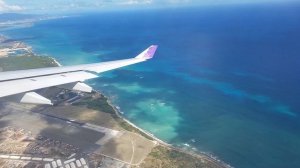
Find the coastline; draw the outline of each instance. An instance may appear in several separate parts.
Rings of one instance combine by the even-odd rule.
[[[122,115],[121,111],[118,109],[116,105],[115,105],[111,102],[109,97],[98,91],[95,91],[102,95],[107,99],[107,103],[113,108],[115,113],[117,116],[128,124],[137,129],[143,133],[150,137],[154,140],[158,142],[160,144],[162,144],[168,147],[171,147],[172,145],[158,138],[154,135],[139,127],[127,119],[123,116]]]
[[[176,147],[158,138],[154,135],[143,129],[139,127],[124,117],[121,112],[117,107],[117,105],[114,105],[109,97],[105,95],[101,92],[96,90],[94,91],[106,98],[107,102],[108,105],[113,109],[114,113],[117,117],[119,119],[139,131],[130,131],[138,134],[156,142],[156,146],[161,146],[170,150],[185,154],[201,160],[203,159],[207,161],[217,167],[228,168],[233,167],[229,165],[220,160],[216,157],[211,155],[204,152],[199,151],[199,153],[192,152],[179,147]],[[49,57],[53,62],[54,65],[59,66],[63,66],[53,57]],[[30,56],[38,56],[37,54],[32,52]],[[18,42],[20,41],[15,41]]]
[[[109,97],[105,95],[101,92],[99,91],[95,91],[105,97],[107,99],[107,103],[113,108],[115,113],[120,119],[124,121],[128,124],[137,129],[143,133],[150,137],[158,143],[158,145],[160,145],[169,149],[174,150],[178,152],[184,153],[188,155],[190,155],[196,158],[203,159],[210,162],[214,164],[218,167],[229,168],[233,168],[232,166],[218,159],[217,157],[207,153],[199,151],[199,153],[192,152],[181,148],[180,147],[176,147],[158,138],[154,135],[139,127],[124,117],[121,112],[117,107],[117,105],[115,105],[111,102]]]
[[[53,60],[55,64],[57,64],[58,67],[61,67],[62,66],[55,58],[51,57]]]
[[[0,34],[0,58],[12,56],[10,55],[18,55],[20,54],[25,55],[29,55],[33,54],[32,49],[32,47],[28,45],[23,42],[16,40],[12,40],[8,37]]]

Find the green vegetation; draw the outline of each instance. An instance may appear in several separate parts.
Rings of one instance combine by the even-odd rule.
[[[138,167],[147,168],[159,167],[164,168],[187,168],[185,167],[192,168],[217,168],[218,166],[204,159],[199,158],[192,156],[192,155],[177,151],[173,149],[170,149],[166,147],[162,146],[158,146],[154,148],[153,148],[151,152],[141,165]]]
[[[107,101],[107,98],[103,96],[98,96],[100,97],[94,98],[86,97],[81,100],[80,102],[74,103],[72,104],[75,105],[83,105],[90,109],[102,111],[101,112],[109,113],[113,115],[115,115],[115,112],[112,106],[111,107]]]
[[[97,93],[92,93],[92,94],[82,99],[78,102],[77,103],[73,103],[73,105],[81,106],[85,106],[90,109],[97,110],[102,112],[109,113],[119,125],[119,126],[128,131],[137,133],[143,136],[148,139],[152,140],[154,139],[143,132],[136,128],[131,125],[125,121],[118,115],[116,110],[108,103],[108,99],[104,96],[101,95]]]
[[[167,149],[166,147],[158,146],[149,154],[149,155],[157,159],[167,159],[165,158],[179,160],[183,158],[190,157],[190,156],[186,155],[188,154],[183,153],[173,150]]]
[[[0,58],[0,71],[8,71],[17,70],[32,69],[36,68],[53,67],[58,66],[54,60],[54,59],[50,57],[38,56],[9,56],[11,57],[6,57]]]

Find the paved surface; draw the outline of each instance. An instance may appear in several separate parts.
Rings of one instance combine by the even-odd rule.
[[[54,114],[37,111],[32,113],[31,107],[23,104],[1,103],[0,101],[0,126],[4,127],[9,126],[18,128],[22,128],[33,133],[33,135],[40,135],[72,145],[81,149],[81,152],[90,153],[96,153],[124,164],[131,164],[135,165],[141,163],[155,145],[155,143],[135,133],[124,131],[119,131],[93,124],[66,118]],[[57,111],[59,115],[60,110]],[[77,113],[83,115],[83,113]]]
[[[117,131],[95,125],[90,124],[86,123],[82,123],[54,116],[32,113],[31,111],[24,109],[24,105],[12,104],[0,104],[0,114],[2,117],[0,120],[0,127],[13,126],[19,128],[23,128],[30,131],[34,134],[53,138],[67,143],[78,147],[86,152],[92,152],[98,149],[106,142],[111,138],[118,135],[119,131]]]
[[[72,158],[64,161],[61,159],[48,158],[36,157],[27,156],[17,155],[9,155],[1,154],[0,157],[2,159],[8,159],[15,160],[28,161],[43,162],[45,168],[89,168],[89,167],[86,160],[83,158]]]

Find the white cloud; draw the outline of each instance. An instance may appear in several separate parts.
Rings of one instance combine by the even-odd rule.
[[[4,0],[0,0],[0,12],[8,12],[22,10],[22,7],[15,5],[8,5]]]
[[[133,5],[146,4],[150,4],[154,1],[152,0],[127,0],[122,2],[121,2],[118,4],[125,5]]]
[[[260,3],[273,2],[271,3],[280,2],[284,3],[287,2],[299,2],[300,0],[0,0],[0,12],[14,11],[22,9],[23,12],[47,12],[75,11],[86,10],[119,9],[132,8],[130,9],[139,8],[153,8],[157,7],[161,8],[170,6],[173,7],[190,6],[213,5],[224,5],[252,3]]]
[[[169,0],[166,2],[171,3],[175,4],[174,3],[176,4],[177,3],[189,3],[191,1],[187,0]]]

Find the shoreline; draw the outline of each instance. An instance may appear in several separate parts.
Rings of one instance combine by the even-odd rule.
[[[166,146],[170,146],[168,147],[172,146],[171,144],[167,143],[162,140],[158,138],[154,135],[149,132],[148,132],[145,130],[144,130],[133,123],[124,117],[121,112],[117,107],[117,105],[114,105],[111,101],[109,97],[105,95],[101,92],[96,90],[96,92],[102,95],[107,99],[107,103],[113,108],[116,115],[121,119],[133,127],[137,129],[153,139],[154,140],[161,144],[164,144]]]
[[[0,34],[0,58],[12,56],[10,55],[16,55],[20,54],[25,55],[29,55],[33,53],[32,50],[31,46],[28,45],[21,41],[15,40],[11,40],[11,38],[10,37],[6,35]]]
[[[127,119],[123,116],[121,111],[117,108],[117,104],[116,106],[111,100],[110,97],[104,94],[101,91],[95,90],[94,91],[103,96],[107,99],[107,101],[108,105],[112,107],[114,111],[114,113],[118,118],[139,131],[141,132],[135,132],[138,134],[142,136],[145,136],[140,133],[142,133],[146,135],[148,139],[150,138],[158,144],[155,145],[159,146],[159,145],[164,147],[168,149],[183,153],[194,157],[196,158],[203,159],[210,162],[219,167],[229,168],[233,168],[230,165],[217,158],[217,157],[207,153],[199,151],[195,152],[189,151],[180,147],[177,147],[162,140],[156,137],[156,136],[149,132],[139,127]],[[60,67],[62,66],[55,58],[51,56],[46,56],[53,60],[54,64]],[[33,55],[31,56],[38,56],[37,54],[32,52]]]
[[[198,151],[198,153],[196,152],[192,152],[185,149],[179,147],[175,147],[175,146],[164,141],[158,138],[154,135],[143,129],[139,127],[124,117],[121,112],[117,107],[117,105],[115,105],[111,102],[110,98],[102,93],[101,91],[95,90],[95,91],[103,96],[107,99],[107,103],[113,108],[115,113],[120,119],[124,121],[128,124],[137,129],[143,133],[150,137],[154,140],[160,145],[169,149],[174,150],[178,152],[184,153],[200,159],[204,159],[213,163],[218,166],[221,166],[225,168],[233,168],[232,166],[219,159],[215,156],[204,152]]]
[[[53,59],[54,63],[58,65],[58,67],[59,67],[63,66],[53,57],[50,57]]]

